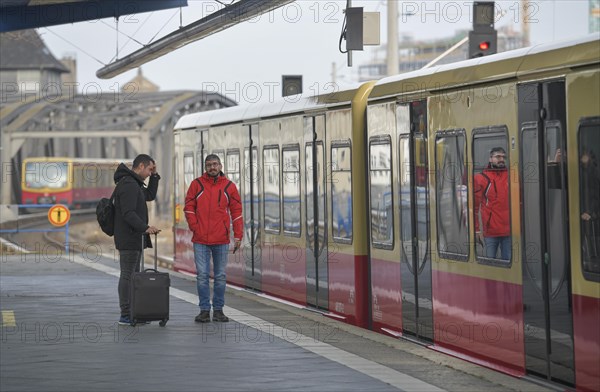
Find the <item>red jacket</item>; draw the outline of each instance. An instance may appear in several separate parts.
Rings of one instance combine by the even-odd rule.
[[[230,222],[233,222],[234,238],[242,241],[243,233],[242,207],[238,190],[235,184],[230,181],[222,172],[216,178],[212,178],[206,173],[192,182],[187,192],[184,211],[188,225],[193,234],[192,242],[207,245],[230,244]]]
[[[474,175],[474,204],[475,226],[476,231],[480,231],[479,211],[481,214],[481,221],[483,225],[483,231],[484,237],[493,237],[510,236],[510,226],[509,189],[509,184],[508,171],[505,169],[493,169],[487,168],[481,173]]]

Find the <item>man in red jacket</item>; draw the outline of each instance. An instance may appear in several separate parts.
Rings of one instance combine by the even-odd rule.
[[[485,241],[486,257],[497,258],[498,247],[500,249],[500,259],[511,260],[511,251],[509,193],[509,184],[508,171],[505,163],[506,153],[502,147],[496,147],[491,149],[488,167],[474,176],[474,204],[475,226],[477,239],[481,244]],[[482,229],[480,225],[480,214],[481,220]]]
[[[234,253],[239,249],[243,235],[242,207],[238,190],[235,184],[224,175],[220,159],[217,155],[211,154],[205,158],[206,172],[191,183],[187,192],[184,211],[189,227],[193,234],[192,240],[194,248],[195,263],[197,272],[197,284],[200,312],[194,321],[203,323],[210,322],[210,308],[211,310],[209,279],[211,254],[213,261],[214,283],[212,304],[213,312],[213,321],[220,322],[226,322],[230,320],[223,312],[226,283],[226,269],[230,239],[230,224],[233,223],[235,244]]]

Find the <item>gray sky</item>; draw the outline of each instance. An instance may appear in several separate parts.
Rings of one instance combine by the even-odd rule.
[[[241,103],[249,103],[279,98],[281,88],[272,85],[280,82],[282,74],[303,74],[305,92],[330,92],[332,87],[332,64],[336,62],[339,89],[357,81],[358,66],[374,56],[372,46],[364,52],[354,52],[354,67],[348,69],[346,55],[338,52],[338,44],[346,1],[300,0],[275,11],[188,45],[142,66],[144,75],[163,90],[177,90],[184,89],[217,91]],[[39,29],[40,34],[54,55],[59,58],[69,54],[77,57],[79,91],[95,93],[99,87],[108,92],[116,90],[135,76],[136,71],[130,71],[108,80],[97,79],[95,74],[98,69],[112,61],[116,54],[117,36],[114,18]],[[471,1],[399,1],[399,35],[409,33],[416,39],[428,39],[450,36],[457,30],[471,28]],[[588,0],[532,0],[527,14],[530,19],[532,44],[551,42],[580,37],[588,34]],[[166,35],[179,27],[180,17],[178,9],[122,17],[119,21],[119,31],[145,44]],[[496,1],[497,9],[503,11],[496,21],[496,27],[508,25],[519,31],[522,15],[519,0]],[[220,5],[214,1],[188,0],[189,7],[183,8],[183,26],[187,25],[217,10]],[[381,45],[386,43],[386,1],[363,1],[353,0],[352,6],[381,13]],[[119,58],[140,48],[140,45],[122,34],[118,34]]]

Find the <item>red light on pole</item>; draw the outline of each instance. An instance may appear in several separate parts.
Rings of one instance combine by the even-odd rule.
[[[486,41],[479,43],[479,49],[483,51],[487,51],[490,47],[490,43]]]

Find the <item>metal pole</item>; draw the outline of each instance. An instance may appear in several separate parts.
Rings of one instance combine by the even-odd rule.
[[[387,75],[390,76],[397,74],[399,71],[398,66],[399,62],[398,47],[398,5],[397,0],[389,0],[387,10],[388,18],[387,61]]]

